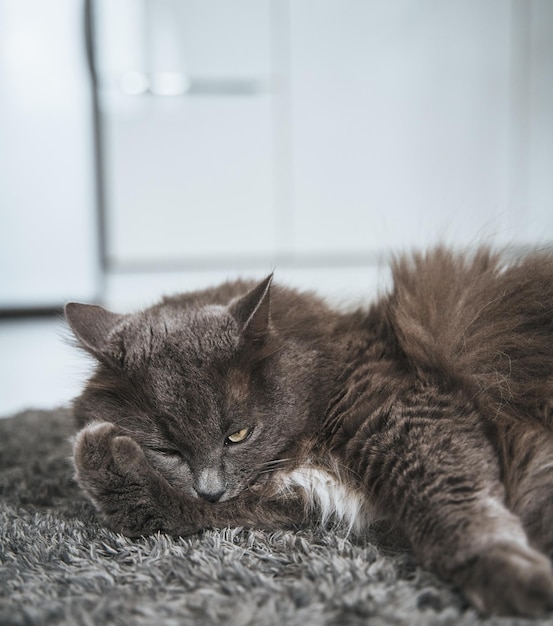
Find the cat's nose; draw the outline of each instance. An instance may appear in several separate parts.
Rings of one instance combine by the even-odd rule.
[[[199,497],[213,503],[219,501],[226,491],[227,487],[226,481],[222,471],[212,468],[204,468],[198,474],[194,483],[194,488]]]
[[[196,488],[196,493],[202,498],[212,503],[218,502],[226,491],[226,489],[222,489],[215,491],[201,491]]]

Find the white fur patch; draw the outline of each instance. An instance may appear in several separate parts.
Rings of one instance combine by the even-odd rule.
[[[299,489],[305,499],[307,508],[317,510],[321,517],[321,524],[325,525],[331,520],[345,525],[349,532],[361,533],[368,528],[371,517],[367,499],[361,492],[345,485],[336,475],[325,470],[309,465],[304,465],[288,473],[283,472],[279,478],[278,485],[284,491],[295,490]]]

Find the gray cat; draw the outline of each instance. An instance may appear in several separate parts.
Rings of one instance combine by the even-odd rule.
[[[136,314],[119,315],[93,305],[68,303],[65,314],[80,345],[97,359],[97,369],[73,407],[80,430],[74,442],[75,477],[110,527],[134,537],[159,531],[182,536],[207,528],[234,525],[274,529],[336,519],[361,534],[375,518],[388,518],[405,532],[420,563],[459,586],[473,605],[483,612],[536,615],[553,609],[553,577],[549,557],[553,555],[553,255],[539,252],[511,262],[485,248],[463,256],[441,249],[396,260],[393,267],[394,288],[368,309],[351,312],[334,311],[317,297],[272,284],[271,275],[259,284],[239,281],[199,292],[165,298],[161,303]]]

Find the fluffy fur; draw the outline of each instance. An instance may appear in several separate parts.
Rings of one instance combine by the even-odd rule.
[[[306,518],[312,512],[316,512],[320,523],[324,528],[332,521],[346,527],[348,533],[362,534],[368,531],[371,518],[370,504],[362,490],[354,489],[339,480],[339,471],[330,472],[312,465],[307,464],[290,471],[279,472],[274,482],[277,491],[281,491],[282,495],[293,497],[298,490],[305,505]]]
[[[464,256],[440,248],[427,254],[398,259],[393,266],[394,288],[368,309],[348,313],[332,310],[315,296],[272,285],[272,276],[258,284],[240,282],[168,299],[140,313],[124,316],[93,306],[69,304],[66,315],[81,345],[98,359],[98,369],[74,407],[81,430],[75,441],[74,456],[78,481],[111,526],[132,536],[160,531],[183,536],[207,528],[230,525],[274,528],[294,527],[336,515],[361,530],[368,515],[391,519],[407,536],[420,562],[461,587],[474,605],[484,612],[536,614],[553,609],[553,576],[548,556],[553,546],[551,458],[553,377],[553,256],[542,252],[511,260],[485,249]]]

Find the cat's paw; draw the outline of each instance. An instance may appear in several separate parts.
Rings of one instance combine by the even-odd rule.
[[[74,461],[77,481],[101,513],[109,526],[118,531],[131,536],[147,534],[163,529],[164,521],[163,516],[164,510],[159,501],[167,487],[162,477],[158,475],[148,462],[141,447],[117,426],[107,422],[98,422],[86,426],[77,434],[74,444]]]
[[[470,602],[480,611],[485,614],[539,616],[553,610],[553,573],[549,559],[532,548],[510,543],[498,543],[482,552],[471,565],[467,571],[463,589]]]
[[[144,454],[138,444],[124,434],[121,428],[110,422],[95,422],[83,428],[75,438],[73,452],[77,480],[85,490],[92,496],[103,493],[106,489],[116,490],[120,484],[124,484],[127,472],[144,461]]]

